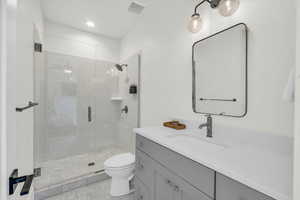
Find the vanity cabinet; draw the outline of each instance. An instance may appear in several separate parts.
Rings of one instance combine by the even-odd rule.
[[[135,174],[136,178],[135,184],[137,192],[137,199],[139,200],[139,194],[143,193],[144,187],[150,192],[146,197],[155,200],[210,200],[214,198],[214,186],[215,172],[210,169],[184,157],[145,138],[141,136],[137,136],[136,153],[136,170]]]
[[[139,178],[135,178],[135,200],[150,200],[152,199],[150,195],[152,194],[149,192],[151,192],[150,188],[145,185]]]
[[[216,175],[216,200],[276,200],[272,198],[254,190],[240,183],[229,178],[218,173]]]
[[[135,174],[136,200],[255,200],[275,200],[275,199],[256,191],[213,170],[206,167],[160,145],[137,134],[136,143],[136,170]]]
[[[159,200],[212,200],[208,196],[184,180],[156,161],[155,161],[146,154],[140,151],[141,150],[136,150],[136,176],[135,180],[136,194],[136,200],[148,200],[152,199]]]

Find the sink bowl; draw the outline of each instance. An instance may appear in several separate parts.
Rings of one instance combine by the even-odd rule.
[[[224,150],[228,146],[221,144],[216,143],[212,140],[214,139],[206,139],[196,135],[190,134],[175,134],[173,135],[169,135],[168,138],[171,143],[175,143],[182,146],[187,146],[196,153],[201,153],[199,154],[208,153],[212,153]]]

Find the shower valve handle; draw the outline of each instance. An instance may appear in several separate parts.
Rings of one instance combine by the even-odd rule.
[[[122,110],[121,111],[123,114],[123,111],[126,115],[127,114],[129,110],[127,105],[126,104]]]

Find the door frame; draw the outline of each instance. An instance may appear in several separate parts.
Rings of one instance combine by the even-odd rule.
[[[294,131],[294,173],[293,180],[294,178],[293,185],[293,198],[294,200],[298,200],[300,197],[300,193],[299,189],[300,185],[300,169],[299,171],[300,163],[300,157],[299,159],[300,153],[300,121],[299,123],[300,117],[300,35],[299,37],[300,29],[300,2],[296,1],[297,16],[296,19],[296,72],[296,78],[295,82],[296,86],[295,85],[296,90],[295,95],[295,110]]]
[[[8,200],[8,179],[11,170],[16,160],[15,157],[15,145],[16,145],[14,140],[16,135],[15,132],[15,111],[14,104],[15,78],[16,66],[15,62],[16,58],[16,20],[18,0],[0,0],[0,116],[0,184],[0,200]]]

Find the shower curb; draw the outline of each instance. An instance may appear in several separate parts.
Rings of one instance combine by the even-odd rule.
[[[109,176],[103,171],[99,171],[101,172],[96,172],[93,174],[91,174],[72,179],[65,182],[40,189],[35,191],[35,199],[38,200],[42,200],[67,192],[71,191],[78,188],[92,184],[109,179]]]

